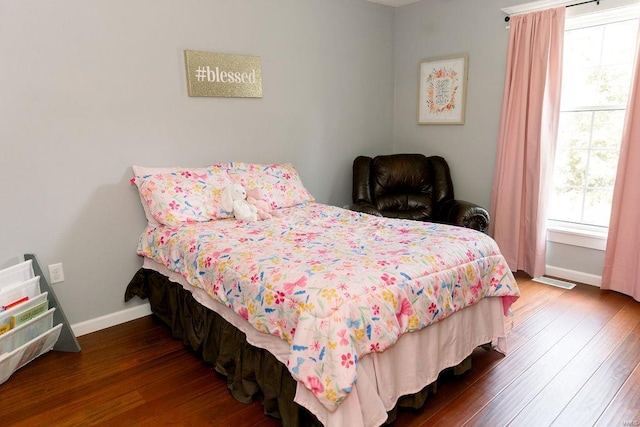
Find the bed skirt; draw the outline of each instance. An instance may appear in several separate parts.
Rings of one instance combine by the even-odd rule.
[[[258,398],[262,401],[266,415],[280,419],[285,427],[310,426],[322,426],[318,419],[306,409],[294,402],[297,384],[285,366],[266,350],[258,348],[247,343],[245,334],[229,323],[218,314],[197,302],[189,291],[161,274],[153,270],[141,268],[134,276],[127,287],[125,294],[125,302],[136,296],[142,299],[148,299],[153,314],[170,328],[174,337],[181,340],[198,354],[219,373],[227,379],[227,385],[233,397],[240,402],[249,403]],[[398,407],[418,409],[423,406],[429,394],[435,392],[437,385],[435,381],[417,393],[400,398],[395,408],[388,412],[387,424],[395,420]],[[457,374],[464,372],[470,368],[470,356],[451,370]]]

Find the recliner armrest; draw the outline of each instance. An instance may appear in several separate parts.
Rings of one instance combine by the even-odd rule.
[[[382,216],[380,212],[373,204],[366,202],[357,202],[359,203],[351,204],[349,208],[350,210],[364,213],[377,216]]]
[[[450,199],[443,202],[439,208],[436,219],[443,222],[470,228],[486,233],[489,227],[490,217],[488,212],[485,208],[473,203],[461,200],[452,200]]]

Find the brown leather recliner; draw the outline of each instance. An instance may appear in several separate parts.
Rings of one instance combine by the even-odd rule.
[[[360,156],[355,159],[353,165],[353,203],[349,209],[379,216],[453,224],[486,232],[490,221],[489,214],[486,209],[473,203],[454,199],[454,191],[449,168],[444,158],[437,156],[427,157],[421,154],[393,154],[373,157]]]

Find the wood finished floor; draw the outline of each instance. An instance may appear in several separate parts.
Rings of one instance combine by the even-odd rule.
[[[582,284],[570,291],[531,281],[524,276],[517,275],[523,296],[514,305],[513,328],[506,357],[492,350],[477,349],[474,354],[472,371],[458,377],[446,377],[439,382],[438,391],[420,411],[400,412],[395,426],[640,426],[640,303],[626,296]],[[13,374],[0,388],[0,426],[49,426],[94,425],[117,426],[279,426],[279,421],[264,416],[260,402],[242,404],[230,397],[224,381],[179,341],[173,340],[167,328],[150,316],[80,337],[81,353],[49,352]]]

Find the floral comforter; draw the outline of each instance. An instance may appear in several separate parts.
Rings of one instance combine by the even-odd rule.
[[[328,410],[333,411],[348,394],[356,380],[356,363],[367,353],[383,351],[394,344],[402,334],[419,330],[487,297],[502,297],[505,309],[519,296],[518,287],[495,242],[488,236],[470,229],[439,224],[375,217],[317,203],[309,203],[281,210],[282,216],[265,221],[247,222],[228,219],[170,227],[148,227],[140,238],[138,254],[152,259],[179,273],[193,286],[205,289],[212,298],[226,305],[262,332],[274,335],[289,343],[290,351],[287,364],[292,376],[309,388]]]

